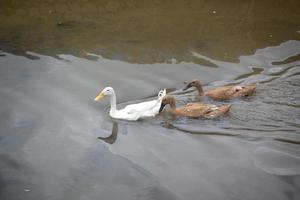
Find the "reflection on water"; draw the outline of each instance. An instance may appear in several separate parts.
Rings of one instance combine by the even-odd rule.
[[[98,137],[98,139],[102,140],[107,143],[110,144],[112,144],[116,141],[118,133],[118,126],[117,122],[114,121],[113,123],[112,132],[111,130],[111,135],[110,135],[107,137]]]

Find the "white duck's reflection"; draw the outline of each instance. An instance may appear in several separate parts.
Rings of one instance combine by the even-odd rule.
[[[118,133],[118,123],[114,121],[113,120],[112,132],[111,130],[111,135],[110,135],[107,137],[98,137],[98,139],[102,140],[107,143],[112,144],[116,141]]]

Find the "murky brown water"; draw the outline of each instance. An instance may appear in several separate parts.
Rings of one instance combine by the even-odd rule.
[[[251,1],[247,2],[233,1],[228,2],[206,1],[148,1],[43,1],[1,1],[0,5],[0,105],[0,197],[5,200],[26,199],[170,199],[279,199],[298,199],[300,195],[300,89],[300,26],[299,1]],[[173,119],[164,114],[151,119],[135,122],[112,120],[108,115],[108,99],[96,104],[92,99],[104,86],[111,85],[116,90],[119,107],[154,96],[162,88],[168,88],[178,101],[179,105],[193,101],[220,103],[204,98],[195,98],[195,91],[182,92],[181,88],[192,78],[199,78],[206,84],[205,89],[225,84],[238,83],[244,84],[259,82],[256,94],[243,100],[228,101],[233,105],[229,116],[213,120],[198,120],[181,118]]]
[[[51,0],[35,1],[1,0],[0,11],[0,45],[5,49],[16,54],[23,54],[27,51],[39,52],[43,54],[52,55],[59,53],[69,53],[84,57],[86,52],[92,52],[113,59],[118,59],[133,62],[140,62],[153,63],[175,58],[180,61],[195,61],[189,52],[192,50],[219,60],[236,61],[239,55],[253,54],[257,48],[262,48],[279,44],[288,40],[299,39],[300,23],[300,17],[299,12],[300,2],[296,0],[289,1],[279,0],[275,2],[268,0],[237,1],[233,0],[224,2],[220,1],[189,0],[185,1],[178,0],[166,1],[106,0],[76,0],[72,1],[64,0],[55,1]]]

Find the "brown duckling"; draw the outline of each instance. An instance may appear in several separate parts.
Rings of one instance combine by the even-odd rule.
[[[182,107],[176,108],[176,104],[175,99],[171,96],[168,95],[163,98],[159,112],[163,110],[165,106],[169,104],[171,108],[169,112],[174,116],[183,116],[193,118],[202,118],[200,117],[207,118],[215,118],[225,114],[229,112],[231,105],[221,105],[219,106],[210,104],[196,103],[189,103]]]
[[[186,90],[191,87],[195,87],[198,90],[199,96],[207,96],[215,100],[227,100],[233,98],[241,97],[245,97],[251,95],[255,90],[257,85],[255,83],[253,84],[248,85],[244,86],[236,85],[223,86],[207,91],[203,91],[203,89],[199,80],[195,79],[196,80],[192,80],[183,90]]]

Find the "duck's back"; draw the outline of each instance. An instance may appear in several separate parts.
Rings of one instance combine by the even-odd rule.
[[[237,90],[241,89],[240,88],[236,86],[223,86],[205,92],[205,96],[207,96],[214,99],[219,100],[225,100],[231,98]]]
[[[135,104],[127,105],[124,109],[128,111],[133,111],[140,112],[140,111],[152,109],[157,103],[159,101],[155,100],[150,100],[152,101],[148,101]]]
[[[207,96],[216,100],[225,100],[237,97],[242,97],[250,95],[254,92],[256,88],[256,84],[253,84],[245,86],[236,85],[224,86],[213,89],[205,92],[205,96]]]
[[[222,106],[217,106],[217,108],[213,110],[211,110],[203,116],[206,118],[216,118],[224,115],[230,111],[231,105],[220,105]]]
[[[180,107],[172,111],[172,114],[180,116],[184,116],[188,117],[195,118],[203,117],[211,108],[212,107],[208,104],[198,103],[190,103],[182,107]]]
[[[207,118],[213,118],[218,117],[226,113],[230,110],[230,105],[216,106],[217,105],[198,103],[190,103],[185,106],[181,107],[180,107],[172,111],[172,114],[179,116],[183,116],[193,118],[198,118],[202,117]]]

